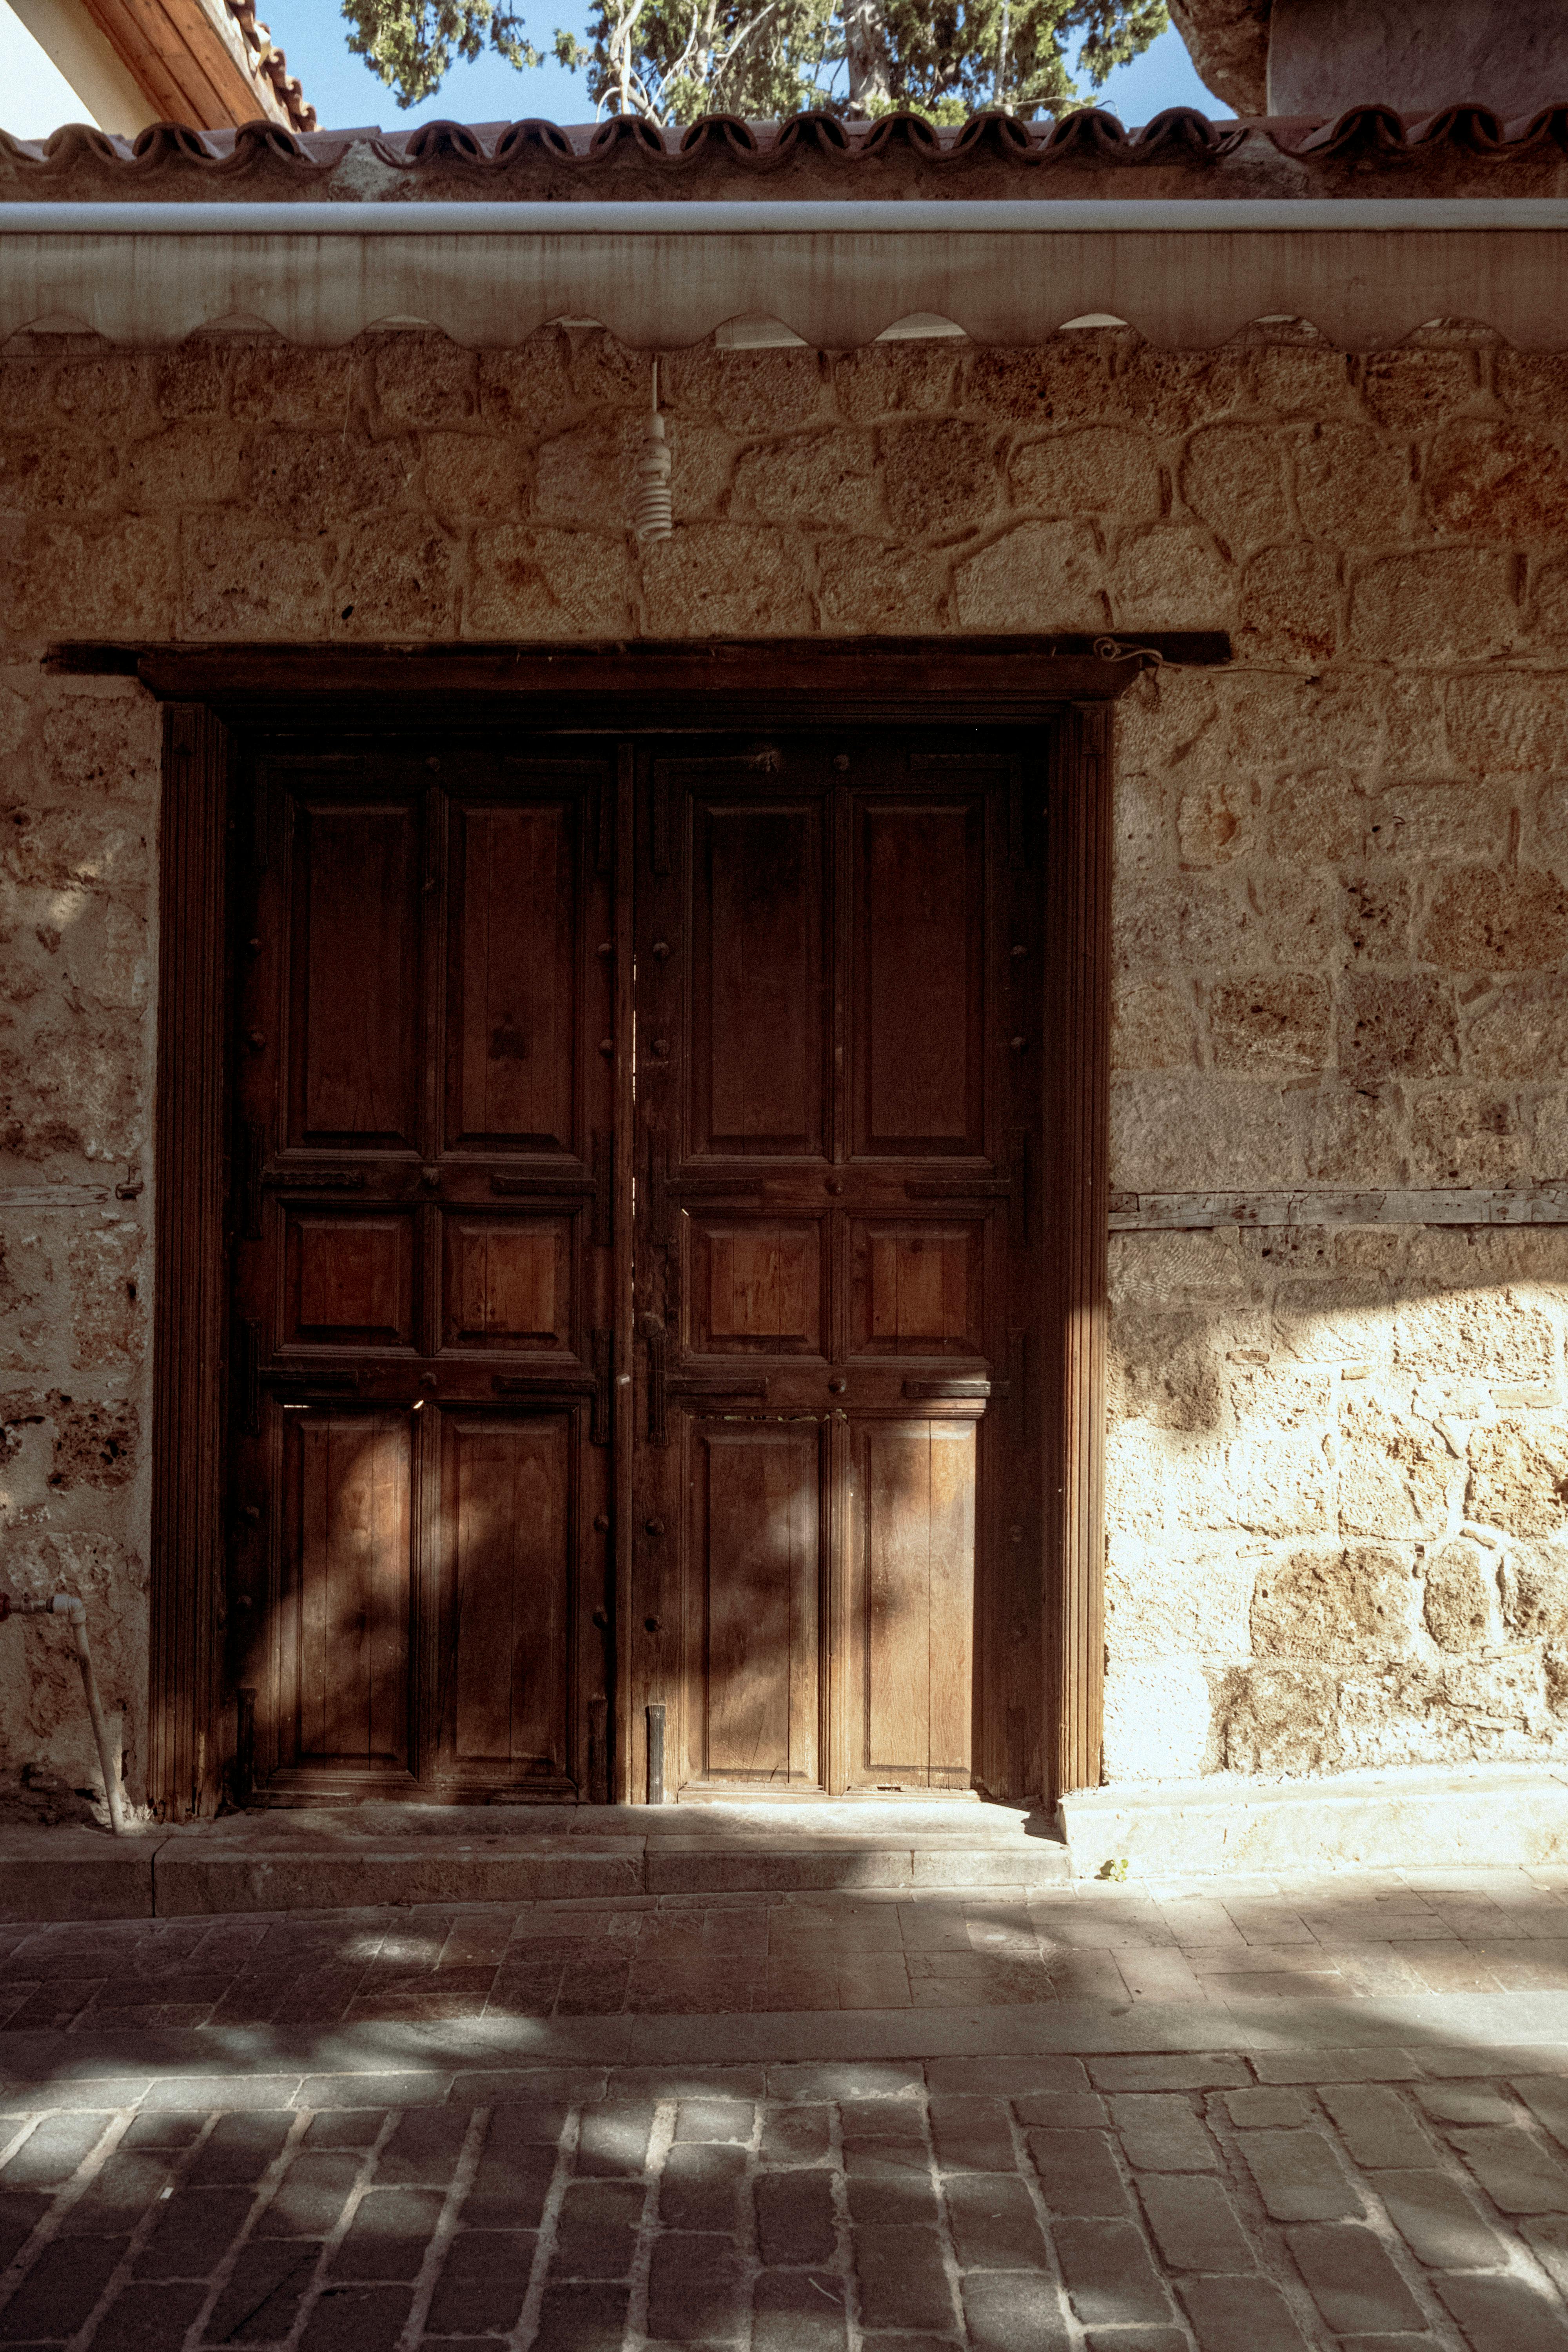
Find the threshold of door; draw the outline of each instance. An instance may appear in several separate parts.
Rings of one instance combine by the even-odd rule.
[[[153,1826],[121,1841],[84,1828],[0,1830],[0,1916],[15,1920],[164,1916],[432,1905],[605,1901],[639,1906],[666,1898],[868,1891],[911,1895],[961,1887],[1020,1893],[1068,1877],[1068,1853],[1054,1818],[1016,1806],[856,1800],[816,1805],[748,1801],[653,1808],[473,1809],[381,1804],[247,1813],[173,1830]]]

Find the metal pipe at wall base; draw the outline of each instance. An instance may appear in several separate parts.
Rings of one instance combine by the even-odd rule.
[[[111,1833],[118,1836],[126,1833],[123,1793],[97,1685],[87,1625],[86,1605],[79,1597],[58,1591],[45,1602],[0,1595],[0,1622],[13,1613],[23,1615],[42,1614],[64,1616],[70,1623],[86,1705],[97,1748]]]

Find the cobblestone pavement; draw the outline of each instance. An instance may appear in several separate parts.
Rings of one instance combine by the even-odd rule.
[[[5,1986],[17,1996],[0,2063],[0,2345],[137,2352],[235,2344],[325,2351],[626,2352],[708,2343],[742,2352],[1568,2352],[1567,1873],[1486,1874],[1064,1891],[1027,1903],[991,1895],[375,1913],[5,1928]],[[836,1990],[903,1985],[901,1999],[833,2022],[833,2038],[902,2031],[951,2055],[732,2057],[725,2023],[766,2042],[760,1998],[712,2000],[721,1980],[760,1977],[798,2043],[801,2018],[777,1990],[829,1976]],[[689,2057],[656,2064],[602,2063],[581,2052],[610,2021],[570,2009],[572,1979],[626,1969],[619,1999],[671,2012],[685,1991]],[[961,2045],[1036,2013],[1071,2022],[1077,2051],[977,2056]],[[1217,1984],[1264,1979],[1277,2030],[1246,2048]],[[502,1979],[548,1964],[554,2021],[492,2004]],[[971,2007],[897,2023],[950,1957]],[[1201,2047],[1127,2049],[1141,2019],[1173,2018],[1178,2000]],[[1529,2014],[1528,2047],[1478,2046],[1477,2021]],[[1399,2045],[1392,2023],[1420,2011],[1420,2038]]]
[[[912,1895],[679,1897],[372,1913],[205,1917],[88,1926],[0,1926],[0,2032],[137,2025],[170,2027],[608,2014],[888,2010],[1081,2000],[1224,2003],[1232,1997],[1371,1996],[1568,1988],[1568,1870],[1340,1875],[1289,1885],[1253,1878]]]

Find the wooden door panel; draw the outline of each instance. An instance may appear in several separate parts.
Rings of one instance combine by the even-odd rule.
[[[823,803],[726,802],[702,797],[692,807],[690,1074],[689,1150],[697,1157],[738,1154],[817,1155],[825,1147],[826,970]]]
[[[850,1223],[851,1347],[861,1355],[984,1354],[984,1232],[980,1220],[873,1219],[856,1220]]]
[[[979,797],[937,803],[867,797],[859,802],[856,829],[854,1032],[857,1073],[855,1148],[858,1156],[980,1155],[985,1150],[985,943],[984,802]]]
[[[573,1430],[567,1413],[453,1412],[444,1416],[444,1524],[450,1560],[447,1630],[443,1645],[451,1675],[449,1747],[458,1772],[493,1779],[569,1783],[569,1598],[572,1561],[571,1509]]]
[[[821,1433],[810,1425],[706,1422],[691,1424],[691,1522],[685,1635],[689,1702],[687,1778],[746,1786],[811,1787],[820,1784]]]
[[[974,1423],[911,1420],[862,1423],[853,1436],[852,1514],[854,1692],[852,1780],[863,1785],[912,1787],[968,1786],[973,1774],[972,1744],[977,1434]]]
[[[298,1145],[398,1146],[414,1142],[419,1099],[415,1052],[419,1006],[419,890],[416,811],[406,801],[356,806],[301,797],[295,805],[291,973],[291,1076],[288,1140]]]
[[[824,1325],[824,1286],[826,1264],[822,1220],[722,1217],[695,1213],[688,1219],[687,1286],[690,1315],[687,1343],[695,1352],[726,1354],[755,1352],[820,1355]]]
[[[458,800],[451,808],[447,1140],[450,1145],[564,1151],[581,1148],[575,1097],[579,925],[575,807],[561,801],[510,805]]]
[[[572,1348],[574,1330],[574,1268],[576,1220],[569,1216],[465,1212],[447,1213],[444,1219],[444,1276],[443,1344],[448,1348],[522,1350]]]
[[[291,1701],[292,1753],[284,1760],[355,1768],[405,1767],[408,1759],[408,1654],[411,1577],[411,1449],[408,1416],[321,1410],[285,1411],[283,1433],[286,1575],[281,1627],[286,1690]]]
[[[279,1334],[280,1347],[406,1347],[412,1346],[416,1249],[414,1219],[410,1213],[317,1211],[291,1205],[284,1210],[285,1302]]]

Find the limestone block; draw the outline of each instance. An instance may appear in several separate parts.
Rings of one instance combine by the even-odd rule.
[[[1170,797],[1164,776],[1158,772],[1140,771],[1120,764],[1113,783],[1113,856],[1117,890],[1121,890],[1134,874],[1163,874],[1169,864],[1171,824]]]
[[[1373,1084],[1389,1076],[1430,1077],[1457,1069],[1458,1057],[1457,1017],[1451,984],[1431,977],[1401,978],[1359,973],[1347,975],[1340,989],[1338,1062],[1342,1073],[1355,1084]]]
[[[333,599],[337,628],[350,635],[371,638],[437,638],[456,634],[456,607],[459,562],[458,543],[424,517],[381,517],[355,530],[340,566]]]
[[[833,536],[820,541],[816,551],[818,591],[824,629],[853,632],[871,628],[887,632],[934,630],[943,625],[949,570],[942,555],[872,540]]]
[[[1247,980],[1215,984],[1205,992],[1214,1067],[1251,1072],[1320,1070],[1330,1058],[1331,998],[1327,981],[1314,975],[1289,972],[1257,974]]]
[[[72,1234],[68,1253],[71,1302],[70,1350],[73,1368],[94,1370],[140,1361],[147,1332],[148,1316],[142,1294],[146,1239],[139,1227],[129,1223]]]
[[[89,1159],[130,1160],[145,1143],[145,1120],[138,1066],[126,1063],[122,1021],[98,1023],[81,1013],[69,1023],[47,1020],[19,1044],[0,1043],[0,1150],[33,1164],[58,1153],[79,1153]]]
[[[1191,984],[1183,980],[1158,980],[1142,983],[1125,983],[1116,988],[1112,998],[1111,1066],[1114,1069],[1150,1070],[1195,1067],[1197,1057],[1197,1016]]]
[[[1272,1334],[1274,1344],[1284,1353],[1299,1361],[1383,1363],[1389,1358],[1394,1315],[1393,1290],[1388,1281],[1374,1273],[1348,1273],[1323,1279],[1286,1278],[1279,1283],[1273,1304]]]
[[[1091,530],[1081,522],[1061,527],[1026,522],[1015,527],[974,554],[961,559],[953,568],[955,617],[963,629],[1036,633],[1058,628],[1097,629],[1105,625],[1106,607],[1100,588],[1102,568]]]
[[[1365,844],[1369,819],[1369,804],[1359,775],[1337,770],[1319,770],[1280,778],[1269,793],[1264,837],[1270,857],[1296,867],[1321,865],[1341,866],[1360,859]]]
[[[1117,359],[1111,387],[1111,402],[1131,418],[1164,435],[1183,433],[1229,410],[1250,378],[1249,354],[1237,347],[1214,352],[1169,352],[1149,344],[1126,331],[1117,339]]]
[[[721,422],[738,434],[777,432],[801,425],[822,412],[827,397],[830,364],[822,355],[806,350],[785,349],[716,354],[712,365],[710,400]],[[646,354],[631,354],[638,373],[637,381],[646,401],[649,374]]]
[[[1110,1181],[1115,1189],[1143,1192],[1236,1188],[1279,1189],[1300,1182],[1302,1172],[1296,1139],[1283,1113],[1283,1097],[1279,1087],[1237,1078],[1182,1074],[1121,1075],[1111,1081]]]
[[[1425,1562],[1424,1623],[1432,1639],[1444,1650],[1461,1653],[1481,1646],[1491,1637],[1493,1615],[1498,1602],[1495,1559],[1470,1538],[1456,1536],[1429,1556]]]
[[[1170,1658],[1126,1661],[1112,1657],[1108,1666],[1105,1687],[1104,1770],[1117,1780],[1142,1780],[1204,1771],[1210,1746],[1211,1704],[1208,1678],[1194,1660]]]
[[[1424,486],[1427,509],[1440,535],[1477,531],[1494,542],[1500,539],[1520,545],[1561,540],[1568,524],[1568,467],[1557,445],[1519,425],[1489,421],[1449,425],[1438,434],[1427,462]]]
[[[371,441],[364,434],[279,428],[258,435],[246,449],[244,478],[246,499],[280,521],[342,522],[373,511],[409,505],[416,475],[418,445],[407,435]],[[442,435],[431,438],[445,441],[460,437]]]
[[[18,527],[0,556],[0,623],[18,640],[35,640],[54,635],[163,638],[173,634],[179,554],[174,515],[124,517],[87,525],[34,518]]]
[[[1560,977],[1554,976],[1504,982],[1465,1009],[1462,1018],[1463,1057],[1466,1068],[1501,1078],[1538,1080],[1568,1075],[1568,992]]]
[[[42,714],[42,757],[38,780],[46,794],[85,793],[95,801],[143,799],[151,805],[160,784],[161,726],[158,705],[141,685],[113,682],[119,689],[110,699],[89,686],[79,691],[62,690],[58,699],[45,700]]]
[[[1438,677],[1418,675],[1385,676],[1378,680],[1378,701],[1384,774],[1421,781],[1453,772],[1447,731],[1445,693],[1447,681]]]
[[[1419,1380],[1456,1376],[1518,1383],[1550,1380],[1556,1361],[1557,1339],[1553,1320],[1540,1300],[1514,1289],[1479,1283],[1474,1287],[1447,1289],[1413,1279],[1398,1298],[1394,1318],[1394,1362]]]
[[[1107,1343],[1108,1412],[1112,1420],[1140,1420],[1158,1427],[1193,1432],[1216,1430],[1222,1420],[1223,1387],[1212,1319],[1205,1313],[1120,1307],[1111,1311]]]
[[[151,973],[150,941],[142,915],[118,901],[89,898],[64,935],[65,962],[72,986],[107,1008],[135,1012],[146,1003]]]
[[[124,1485],[136,1474],[139,1442],[139,1416],[136,1406],[128,1401],[89,1402],[54,1390],[42,1402],[53,1433],[52,1460],[48,1484],[55,1490],[80,1486],[105,1487]]]
[[[1123,541],[1107,579],[1112,622],[1118,629],[1225,628],[1229,623],[1236,599],[1236,572],[1208,530],[1178,522],[1159,522],[1134,532]]]
[[[1178,487],[1184,501],[1233,551],[1268,541],[1287,530],[1290,522],[1284,446],[1277,435],[1258,425],[1227,423],[1203,427],[1188,440],[1178,471]]]
[[[1104,514],[1121,523],[1159,515],[1162,504],[1160,472],[1154,443],[1142,435],[1110,425],[1091,425],[1065,430],[1016,449],[1008,474],[1016,505],[1053,516]]]
[[[294,537],[262,526],[246,515],[225,513],[187,517],[181,528],[180,633],[194,637],[309,638],[321,630],[330,608],[329,578],[336,558],[335,541],[323,536]]]
[[[1528,618],[1531,635],[1554,648],[1561,648],[1568,639],[1568,562],[1559,561],[1535,562],[1531,566],[1528,609]]]
[[[123,445],[120,452],[118,488],[121,505],[142,513],[157,513],[174,507],[222,504],[237,496],[242,470],[240,444],[228,418],[171,425],[160,433]]]
[[[651,543],[644,551],[641,567],[651,635],[762,636],[804,633],[812,625],[805,546],[801,541],[770,530],[714,521],[681,526],[670,540]]]
[[[1185,870],[1228,864],[1254,852],[1262,795],[1258,782],[1249,776],[1208,779],[1183,795],[1178,808],[1176,822],[1180,864]]]
[[[1334,1423],[1332,1374],[1328,1370],[1284,1362],[1242,1360],[1254,1355],[1267,1359],[1269,1333],[1267,1319],[1260,1316],[1248,1328],[1234,1316],[1226,1318],[1223,1335],[1226,1359],[1225,1383],[1234,1426],[1242,1435],[1264,1438],[1282,1432],[1304,1432],[1321,1453],[1331,1437]]]
[[[28,730],[31,718],[30,705],[22,695],[8,688],[0,688],[0,757],[5,757],[17,750]]]
[[[1407,1125],[1398,1089],[1378,1094],[1359,1087],[1326,1085],[1293,1097],[1294,1112],[1301,1129],[1301,1156],[1308,1177],[1315,1182],[1340,1187],[1387,1187],[1404,1181],[1409,1160]]]
[[[1531,868],[1501,872],[1490,866],[1464,866],[1443,873],[1437,880],[1418,942],[1422,960],[1456,971],[1524,971],[1555,966],[1568,951],[1568,889],[1555,874]]]
[[[1331,1666],[1303,1664],[1258,1666],[1234,1671],[1224,1678],[1215,1706],[1215,1740],[1222,1768],[1234,1772],[1268,1774],[1315,1772],[1336,1769],[1342,1755],[1338,1675]]]
[[[1369,1543],[1304,1549],[1264,1564],[1258,1573],[1250,1613],[1251,1647],[1261,1659],[1302,1658],[1336,1664],[1402,1654],[1410,1648],[1413,1635],[1414,1591],[1409,1554],[1392,1544]]]
[[[1363,396],[1369,411],[1377,423],[1392,428],[1419,431],[1441,423],[1474,403],[1479,391],[1477,355],[1471,351],[1406,347],[1368,354],[1361,363]]]
[[[1118,707],[1117,730],[1118,770],[1128,774],[1156,773],[1180,761],[1193,762],[1194,772],[1229,772],[1226,759],[1203,759],[1200,750],[1218,727],[1221,707],[1213,673],[1194,668],[1147,670],[1125,693]]]
[[[1503,1615],[1510,1633],[1517,1638],[1561,1643],[1568,1633],[1568,1544],[1533,1543],[1510,1546],[1505,1555],[1502,1574]]]
[[[1568,1090],[1560,1086],[1538,1097],[1533,1105],[1531,1165],[1542,1172],[1568,1170]]]
[[[1506,553],[1481,549],[1446,549],[1376,557],[1361,571],[1352,586],[1348,641],[1351,651],[1367,659],[1435,667],[1450,663],[1490,658],[1512,650],[1522,635],[1522,624],[1512,593],[1512,561]]]
[[[16,882],[54,892],[74,893],[83,887],[127,891],[144,890],[149,878],[149,845],[146,827],[132,810],[117,811],[111,819],[93,811],[89,801],[73,807],[9,809],[0,831],[0,865]]]
[[[144,1792],[147,1611],[147,1572],[139,1549],[111,1536],[28,1528],[7,1533],[6,1577],[9,1589],[37,1598],[63,1588],[78,1592],[87,1601],[95,1666],[106,1715],[119,1725],[127,1759],[126,1779],[133,1801]],[[98,1779],[96,1753],[84,1713],[75,1654],[62,1624],[30,1629],[26,1640],[0,1643],[0,1764],[40,1763],[64,1775],[71,1785],[94,1785]]]
[[[271,423],[280,426],[332,426],[341,433],[348,418],[359,408],[363,358],[356,350],[321,351],[288,344],[279,340],[240,344],[234,353],[230,390],[230,412],[240,424]]]
[[[531,463],[527,453],[511,438],[460,433],[428,433],[421,437],[420,455],[426,490],[431,505],[448,530],[468,519],[506,520],[520,518],[528,509],[531,494]]]
[[[1359,1396],[1350,1391],[1342,1402],[1338,1477],[1340,1527],[1348,1536],[1430,1538],[1442,1534],[1448,1525],[1450,1507],[1462,1491],[1463,1475],[1444,1436],[1429,1423],[1391,1406],[1376,1395]]]
[[[1246,658],[1319,665],[1333,657],[1341,631],[1342,593],[1339,561],[1330,551],[1310,545],[1265,546],[1247,562],[1243,574],[1238,610],[1238,646]]]
[[[1514,795],[1507,789],[1478,792],[1473,785],[1436,782],[1385,784],[1369,799],[1366,813],[1366,845],[1370,851],[1422,865],[1500,859],[1507,854],[1515,815]]]
[[[1341,938],[1339,894],[1331,877],[1256,871],[1249,875],[1228,872],[1194,875],[1177,894],[1167,887],[1180,944],[1179,960],[1196,970],[1249,975],[1272,963],[1298,974],[1338,962]]]
[[[839,413],[853,423],[866,423],[891,414],[941,412],[952,404],[961,354],[951,343],[919,341],[876,345],[837,355],[832,364],[831,393]]]
[[[1300,521],[1309,532],[1340,545],[1363,546],[1403,539],[1413,501],[1411,457],[1408,445],[1357,423],[1331,421],[1314,425],[1297,445],[1295,462],[1296,500]]]
[[[1185,888],[1178,892],[1167,877],[1154,871],[1146,878],[1119,881],[1113,890],[1111,912],[1112,951],[1119,969],[1144,970],[1151,966],[1183,964],[1187,961],[1182,937]]]
[[[1561,1411],[1502,1416],[1494,1425],[1479,1428],[1471,1434],[1465,1498],[1466,1517],[1520,1538],[1555,1538],[1568,1531],[1568,1416]]]
[[[53,373],[53,402],[60,414],[91,433],[110,429],[121,433],[152,425],[160,413],[156,394],[158,366],[154,355],[113,352],[90,354],[74,352]]]
[[[1251,1643],[1249,1612],[1254,1584],[1268,1554],[1244,1541],[1189,1535],[1157,1542],[1124,1535],[1112,1538],[1107,1547],[1106,1615],[1108,1654],[1121,1670],[1134,1659],[1235,1658],[1247,1654]]]
[[[523,343],[510,349],[483,351],[478,357],[478,415],[489,425],[520,429],[531,436],[549,432],[569,414],[577,398],[570,336],[560,327],[546,326],[537,329]]]
[[[1416,1185],[1505,1186],[1531,1172],[1530,1129],[1518,1097],[1504,1091],[1476,1085],[1434,1085],[1415,1100],[1412,1119],[1411,1176]]]
[[[1112,1307],[1210,1300],[1217,1305],[1237,1306],[1254,1301],[1258,1290],[1233,1234],[1205,1231],[1112,1233],[1109,1246],[1109,1294]]]
[[[1264,1536],[1286,1538],[1332,1531],[1331,1469],[1320,1432],[1310,1426],[1289,1431],[1250,1431],[1235,1441],[1209,1464],[1209,1477],[1195,1485],[1193,1498],[1184,1507],[1185,1523],[1218,1530],[1232,1528]]]
[[[1412,929],[1416,903],[1414,878],[1406,874],[1375,868],[1345,877],[1342,898],[1342,920],[1350,959],[1353,963],[1372,965],[1403,965],[1410,962]]]
[[[964,354],[963,393],[966,407],[1004,420],[1028,424],[1071,423],[1105,415],[1109,407],[1125,405],[1125,381],[1118,379],[1118,396],[1112,401],[1110,367],[1124,340],[1114,331],[1076,331],[1034,349],[982,348]],[[869,352],[855,356],[869,360]]]
[[[1330,671],[1310,678],[1284,672],[1251,674],[1240,667],[1215,679],[1214,688],[1222,723],[1202,746],[1211,765],[1305,774],[1329,772],[1357,778],[1374,762],[1387,726],[1393,682],[1356,670]]]
[[[1560,670],[1503,670],[1451,678],[1445,685],[1447,726],[1457,765],[1473,773],[1501,775],[1551,770],[1558,764],[1568,722],[1568,675]]]
[[[733,511],[751,511],[771,521],[803,521],[839,531],[865,532],[875,529],[880,518],[880,499],[872,440],[868,434],[828,428],[786,437],[744,452],[735,466]]]
[[[153,369],[154,394],[159,413],[169,420],[218,416],[226,411],[229,373],[233,355],[221,340],[195,336],[177,347],[155,356]]]
[[[438,334],[404,331],[375,341],[372,347],[372,388],[374,405],[384,426],[451,427],[477,415],[479,355]]]
[[[479,637],[613,635],[629,626],[632,582],[625,536],[505,523],[479,530],[472,536],[470,583],[464,597],[467,631]]]
[[[583,418],[542,440],[536,454],[533,509],[541,521],[571,529],[625,532],[629,528],[637,489],[636,464],[645,421],[639,415],[629,411]]]
[[[96,509],[107,509],[115,502],[121,469],[119,453],[109,444],[84,441],[80,434],[21,434],[13,430],[0,446],[0,515],[36,514],[65,519]]]
[[[878,436],[882,495],[888,523],[895,534],[904,538],[946,539],[986,526],[1001,496],[997,442],[994,425],[975,420],[919,418],[883,425]]]
[[[1337,412],[1350,414],[1353,406],[1351,356],[1308,334],[1290,341],[1280,332],[1279,340],[1250,343],[1226,355],[1236,362],[1236,380],[1242,404],[1283,416],[1331,417]]]

